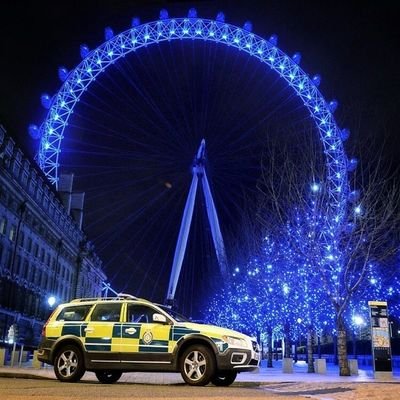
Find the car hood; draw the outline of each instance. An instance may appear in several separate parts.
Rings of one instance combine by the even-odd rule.
[[[226,335],[244,339],[248,341],[253,339],[249,336],[234,330],[226,328],[219,327],[214,325],[203,324],[197,323],[186,322],[184,323],[180,323],[175,326],[184,327],[194,331],[198,331],[204,334],[211,336],[215,336],[220,337]]]

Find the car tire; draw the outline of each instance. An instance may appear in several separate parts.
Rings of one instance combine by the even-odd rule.
[[[122,371],[108,370],[101,370],[99,371],[95,371],[95,374],[99,382],[106,384],[112,384],[118,381],[122,375]]]
[[[54,365],[54,371],[58,379],[63,382],[75,382],[79,381],[85,372],[84,359],[81,350],[77,346],[73,345],[67,345],[60,348],[56,355]]]
[[[204,386],[208,384],[215,373],[215,358],[213,353],[206,345],[192,345],[185,350],[180,358],[180,369],[182,377],[187,384],[194,386]]]
[[[230,386],[235,380],[237,376],[237,372],[235,371],[220,371],[215,374],[211,380],[212,383],[216,386]]]

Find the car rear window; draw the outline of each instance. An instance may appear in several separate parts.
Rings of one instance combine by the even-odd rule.
[[[59,321],[84,321],[91,307],[91,305],[82,305],[78,306],[72,306],[63,308],[59,315],[57,316],[56,320]]]

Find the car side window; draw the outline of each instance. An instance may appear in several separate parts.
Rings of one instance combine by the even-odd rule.
[[[153,321],[153,314],[157,312],[156,311],[150,307],[149,307],[142,305],[128,304],[127,317],[127,322],[140,323],[152,323]]]
[[[91,305],[82,305],[80,306],[76,306],[66,307],[62,309],[62,310],[59,314],[56,319],[58,321],[84,321],[91,307]]]
[[[94,309],[91,316],[90,321],[99,321],[118,322],[120,321],[121,307],[121,303],[109,303],[107,304],[97,304]]]

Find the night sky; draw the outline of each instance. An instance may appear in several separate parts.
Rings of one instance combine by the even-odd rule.
[[[79,45],[85,43],[92,49],[102,43],[104,27],[111,26],[118,33],[129,28],[132,17],[139,16],[142,22],[157,20],[161,8],[167,8],[171,17],[185,17],[190,6],[197,8],[199,17],[214,18],[218,11],[224,11],[227,22],[240,26],[249,19],[253,24],[253,32],[263,37],[276,33],[279,37],[279,47],[290,56],[299,50],[302,54],[302,68],[311,75],[318,73],[322,76],[321,91],[327,100],[335,98],[340,102],[336,115],[339,126],[350,128],[356,140],[363,140],[363,130],[380,120],[376,135],[388,138],[389,155],[396,163],[400,156],[397,121],[399,107],[400,73],[399,63],[400,35],[398,20],[400,6],[392,1],[373,2],[355,1],[196,1],[114,1],[69,1],[65,2],[35,1],[4,2],[0,7],[0,40],[2,52],[0,67],[0,122],[26,152],[33,157],[38,144],[26,134],[29,123],[40,123],[45,114],[40,105],[40,95],[44,92],[55,93],[60,84],[57,75],[58,66],[65,66],[70,69],[80,62]],[[122,183],[111,200],[91,200],[89,195],[87,207],[93,207],[88,214],[86,230],[96,239],[109,277],[114,277],[113,285],[120,287],[129,282],[123,289],[162,301],[171,256],[161,262],[161,271],[146,267],[142,249],[140,258],[144,264],[123,274],[126,259],[134,256],[114,243],[105,243],[100,229],[92,220],[98,218],[95,208],[105,209],[104,201],[124,205],[122,198],[127,195]],[[161,184],[181,182],[184,187],[190,183],[190,175],[185,170],[194,154],[201,132],[186,142],[187,152],[179,158],[183,176],[173,167],[166,176],[159,177]],[[71,170],[83,160],[73,156],[73,150],[79,149],[84,152],[89,142],[78,135],[66,145],[66,154],[72,154],[67,163]],[[137,63],[153,64],[153,73],[158,84],[162,83],[163,71],[157,71],[156,64],[165,56],[167,63],[169,55],[148,51]],[[243,109],[251,109],[253,99],[262,97],[261,92],[244,90],[250,84],[257,86],[260,70],[247,83],[243,82]],[[238,159],[235,152],[227,147],[228,162],[237,163],[240,159],[247,172],[254,166],[250,162],[252,150],[248,148]],[[148,154],[143,150],[146,157],[152,157],[155,169],[169,164],[173,159],[163,155],[161,142],[160,149]],[[140,201],[146,202],[158,195],[143,184],[141,191],[148,195],[135,198],[130,206],[138,210]],[[82,121],[87,115],[83,104],[75,122],[82,130],[89,129]],[[153,81],[146,81],[146,69],[135,69],[143,87],[150,87]],[[120,241],[129,243],[129,227],[119,225]],[[238,212],[228,208],[222,211],[222,219],[239,218]],[[78,181],[79,189],[92,193],[87,186],[90,180]],[[209,148],[217,158],[218,143],[217,139]],[[137,227],[146,225],[149,216],[136,220]],[[210,248],[210,241],[204,240],[201,245],[204,251]],[[100,86],[91,96],[105,96]],[[199,277],[192,274],[184,278],[194,283]],[[273,94],[277,98],[287,93],[281,88]],[[165,231],[167,236],[176,235],[176,227]],[[126,174],[123,178],[137,181],[139,176]],[[186,189],[179,192],[179,201],[183,204]],[[158,249],[171,255],[170,245]],[[158,217],[168,219],[168,211],[163,210]],[[201,273],[210,275],[210,262]],[[253,114],[254,121],[249,117],[248,124],[254,124],[259,115]],[[151,140],[143,148],[157,148]],[[113,120],[104,118],[103,124],[113,124]],[[219,71],[215,81],[222,82],[222,75]],[[218,164],[212,166],[215,171],[223,171]],[[114,255],[121,252],[125,262]],[[228,52],[223,54],[229,62],[231,56]],[[282,118],[289,115],[289,111],[282,111]],[[235,79],[228,76],[226,86]],[[200,215],[197,223],[201,225],[204,218]],[[133,212],[122,208],[126,216]],[[160,280],[150,277],[160,273]],[[208,47],[204,51],[214,52],[214,48]],[[246,65],[247,70],[252,71],[253,65]],[[173,86],[170,77],[165,84]],[[251,186],[251,179],[242,184]],[[272,83],[268,81],[265,87],[271,88]],[[231,74],[237,74],[239,70],[232,69]],[[144,245],[147,250],[150,244],[148,240]],[[204,63],[204,55],[197,64]],[[175,227],[177,216],[172,216]],[[225,93],[230,93],[228,87],[224,87]],[[238,106],[229,101],[231,108]],[[99,161],[84,159],[95,164]],[[76,172],[84,171],[82,165]],[[141,264],[136,260],[131,261],[136,265]],[[143,142],[150,139],[143,135]],[[116,170],[122,165],[114,164]],[[86,169],[88,176],[92,167]],[[92,104],[89,96],[86,103]],[[242,205],[236,202],[237,210]],[[230,233],[236,235],[234,228]],[[186,290],[191,291],[189,283]],[[240,59],[234,58],[239,65]],[[112,144],[104,142],[106,147]]]

